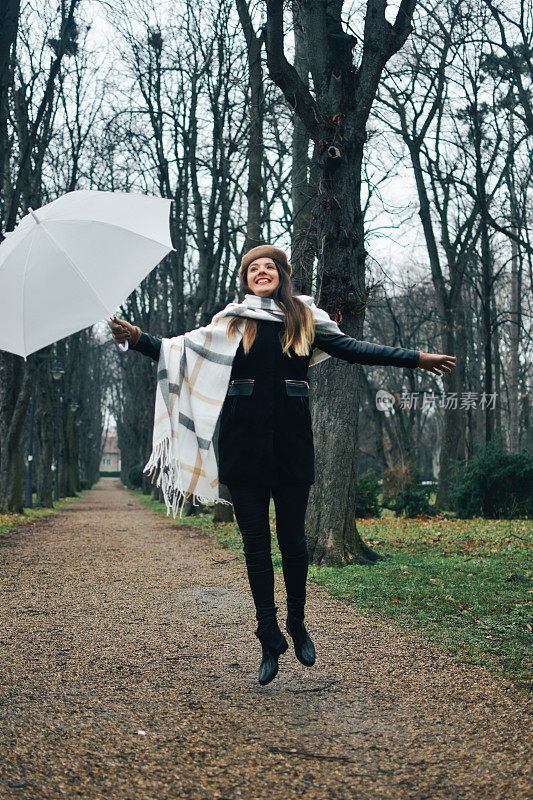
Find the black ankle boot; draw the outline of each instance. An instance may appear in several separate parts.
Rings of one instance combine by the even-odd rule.
[[[286,626],[287,631],[293,640],[294,647],[296,656],[299,661],[306,666],[311,666],[315,663],[316,657],[315,647],[304,625],[303,620],[294,619],[288,616]]]
[[[288,649],[287,641],[276,622],[268,625],[259,625],[258,629],[255,634],[261,642],[262,650],[262,659],[259,670],[259,684],[265,685],[272,681],[276,676],[278,672],[278,657]]]

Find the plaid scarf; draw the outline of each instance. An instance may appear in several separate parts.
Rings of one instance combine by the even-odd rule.
[[[156,485],[161,488],[168,514],[172,510],[174,519],[180,507],[180,518],[186,498],[191,497],[193,504],[217,502],[232,505],[219,497],[218,469],[214,449],[213,438],[217,422],[228,388],[234,357],[243,335],[244,325],[239,325],[238,334],[228,340],[227,327],[230,319],[235,316],[267,321],[279,322],[285,319],[283,310],[273,299],[247,294],[241,303],[232,302],[214,316],[210,324],[176,337],[162,339],[157,378],[152,453],[144,469],[153,478],[157,471]],[[337,325],[324,310],[318,308],[311,296],[297,296],[311,308],[316,331],[342,333]],[[310,366],[330,357],[315,347],[310,360]]]

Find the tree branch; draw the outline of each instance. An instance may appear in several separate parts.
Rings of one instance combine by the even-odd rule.
[[[320,137],[320,127],[318,110],[314,98],[299,76],[295,68],[287,61],[284,52],[283,0],[267,0],[266,46],[268,70],[271,78],[281,90],[290,106],[299,116],[304,124],[309,135],[314,141],[318,141]]]

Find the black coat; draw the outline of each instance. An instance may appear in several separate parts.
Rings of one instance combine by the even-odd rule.
[[[248,355],[245,356],[241,340],[233,362],[228,390],[219,421],[218,450],[219,481],[227,485],[236,484],[270,485],[281,482],[285,483],[312,484],[314,480],[314,451],[307,378],[310,356],[283,355],[280,336],[283,331],[283,322],[259,321],[256,339]],[[360,341],[342,334],[316,332],[314,346],[327,353],[351,363],[416,368],[420,351],[391,347]],[[161,340],[143,333],[134,349],[158,361]]]

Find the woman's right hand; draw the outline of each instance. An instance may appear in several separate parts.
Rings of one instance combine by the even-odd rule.
[[[115,342],[121,344],[127,341],[130,345],[135,346],[139,339],[141,334],[141,330],[138,326],[134,326],[125,320],[120,319],[115,316],[108,322],[113,338]]]

